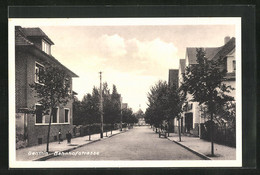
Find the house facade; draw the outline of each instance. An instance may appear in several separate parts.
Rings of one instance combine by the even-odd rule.
[[[220,47],[207,48],[203,48],[208,59],[218,59],[221,57],[225,59],[225,64],[222,66],[227,70],[226,79],[222,82],[235,88],[236,87],[235,74],[236,67],[235,42],[235,38],[225,37],[224,41],[224,45]],[[207,120],[203,111],[203,107],[197,102],[191,102],[192,96],[191,94],[187,94],[187,102],[184,106],[184,111],[181,115],[180,124],[182,134],[183,133],[188,133],[195,136],[200,136],[201,133],[200,124],[206,122]],[[180,87],[183,81],[182,77],[185,72],[185,68],[191,65],[197,64],[196,51],[196,47],[187,47],[186,52],[185,59],[180,59],[179,67],[178,80],[178,86]],[[236,99],[235,95],[236,93],[235,89],[228,94],[228,95],[232,96]],[[178,123],[176,118],[174,122],[177,129],[177,127]],[[178,132],[176,128],[174,132]]]
[[[68,78],[65,80],[69,85],[72,94],[72,77],[79,77],[63,65],[51,55],[51,46],[54,44],[48,36],[39,28],[23,28],[17,25],[15,28],[15,90],[16,112],[16,137],[18,140],[24,140],[25,146],[29,146],[41,144],[47,142],[47,133],[50,116],[42,114],[41,104],[38,103],[38,100],[35,96],[36,94],[29,85],[35,83],[42,84],[41,79],[41,73],[43,72],[46,65],[54,65],[59,67],[66,71]],[[57,141],[59,130],[61,130],[63,140],[68,131],[72,131],[73,125],[72,106],[73,100],[71,100],[63,107],[58,107],[55,109],[50,132],[50,141]]]

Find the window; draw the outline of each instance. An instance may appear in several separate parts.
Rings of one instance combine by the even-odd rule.
[[[65,109],[65,123],[68,123],[69,119],[69,109]]]
[[[38,83],[42,83],[40,84],[44,83],[43,80],[44,66],[36,62],[35,65],[35,82]]]
[[[58,123],[58,108],[54,108],[53,110],[53,114],[52,123]]]
[[[40,105],[36,105],[36,123],[43,123],[43,107]]]
[[[236,62],[237,61],[233,60],[233,71],[237,70],[236,69]]]
[[[42,40],[42,51],[43,51],[48,54],[50,54],[50,43],[49,45],[46,41]]]

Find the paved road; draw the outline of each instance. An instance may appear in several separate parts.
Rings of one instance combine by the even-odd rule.
[[[100,141],[98,141],[74,150],[71,154],[76,154],[76,152],[85,152],[85,154],[92,152],[99,153],[99,155],[80,155],[75,156],[71,155],[64,155],[55,157],[48,160],[50,161],[73,160],[135,160],[200,160],[201,158],[180,146],[173,142],[172,142],[165,138],[159,138],[158,135],[153,132],[152,129],[147,126],[141,127],[136,127],[128,131]]]

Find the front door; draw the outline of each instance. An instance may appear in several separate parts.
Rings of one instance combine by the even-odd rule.
[[[194,129],[193,128],[193,113],[186,113],[185,116],[185,120],[186,132],[190,133],[190,130]]]

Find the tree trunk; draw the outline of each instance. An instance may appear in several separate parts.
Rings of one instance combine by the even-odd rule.
[[[49,153],[49,137],[50,133],[51,121],[53,114],[53,108],[51,108],[50,118],[48,128],[47,139],[47,143],[46,152]]]
[[[111,126],[111,134],[112,136],[113,125],[112,123]]]
[[[89,142],[91,139],[91,135],[90,130],[91,124],[88,129],[89,138]]]
[[[213,140],[214,132],[213,134],[214,130],[213,119],[213,113],[211,110],[211,129],[210,127],[211,131],[211,156],[214,156],[214,144]]]
[[[180,123],[180,119],[178,119],[178,125],[179,137],[179,142],[181,142],[181,132]]]
[[[170,134],[169,130],[170,132],[170,123],[169,125],[170,122],[168,120],[168,124],[165,126],[167,126],[167,130],[168,136],[169,138],[169,132]]]

